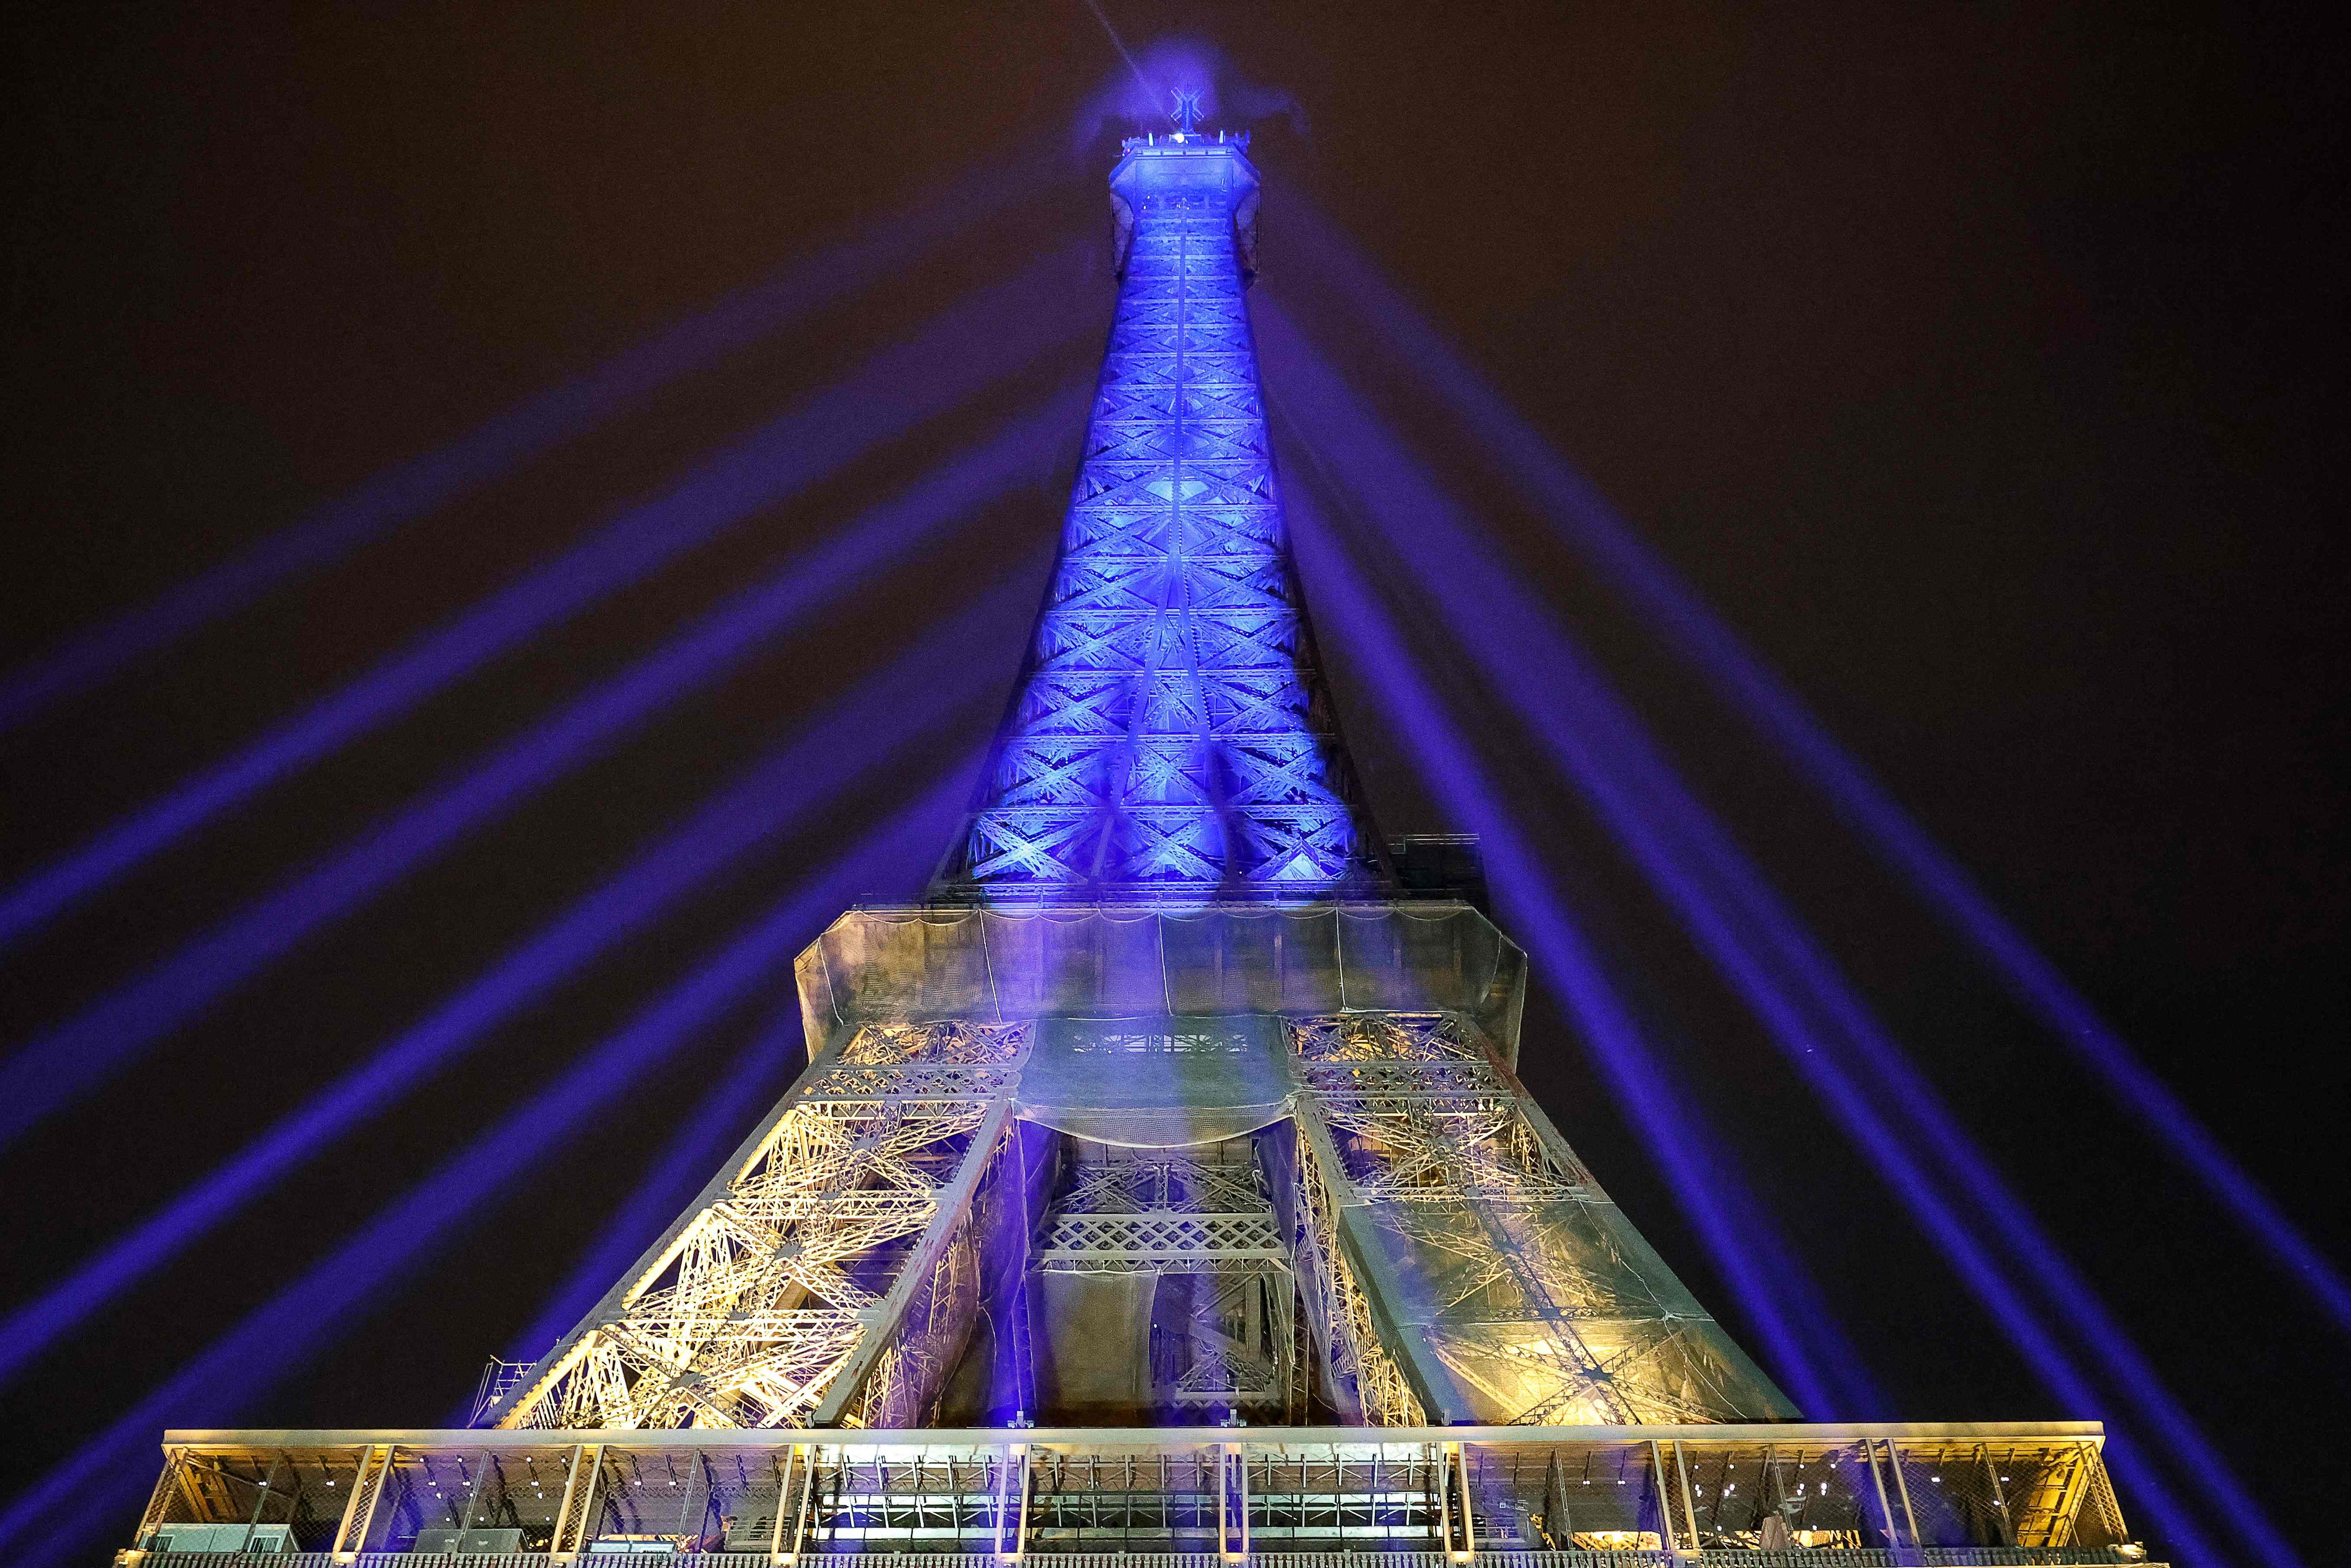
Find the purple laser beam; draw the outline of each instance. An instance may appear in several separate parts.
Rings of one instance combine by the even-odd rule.
[[[913,737],[980,700],[983,666],[963,652],[1020,621],[1028,590],[1019,585],[1000,588],[878,676],[830,705],[803,728],[801,737],[750,768],[678,828],[434,1010],[0,1326],[0,1383],[15,1375],[103,1304],[175,1256],[266,1190],[531,1004],[759,846],[788,833],[879,759],[872,715],[889,712]],[[912,744],[897,756],[921,755]]]
[[[1466,428],[1489,446],[1513,481],[1631,601],[1644,610],[1681,655],[1728,695],[1738,712],[1782,749],[1890,867],[1985,959],[2012,996],[2101,1079],[2141,1124],[2200,1180],[2346,1332],[2351,1332],[2351,1281],[2316,1247],[2166,1083],[2147,1067],[2092,1005],[2000,910],[1960,863],[1931,839],[1859,760],[1843,747],[1804,704],[1542,438],[1380,272],[1341,229],[1293,192],[1284,199],[1301,256],[1381,326],[1373,341],[1390,341],[1416,382],[1433,387],[1456,407]]]
[[[1535,875],[1517,873],[1541,862],[1493,794],[1464,737],[1404,651],[1392,619],[1348,558],[1326,543],[1330,532],[1300,488],[1285,490],[1285,506],[1302,578],[1312,582],[1315,606],[1337,612],[1332,623],[1346,627],[1345,646],[1374,680],[1384,710],[1396,722],[1420,771],[1458,821],[1482,838],[1490,865],[1510,870],[1527,894],[1534,948],[1562,990],[1567,1006],[1615,1093],[1637,1124],[1681,1205],[1802,1406],[1823,1410],[1838,1404],[1833,1379],[1806,1342],[1772,1277],[1799,1272],[1755,1215],[1731,1196],[1740,1190],[1718,1155],[1719,1142],[1702,1133],[1694,1111],[1672,1094],[1630,1010],[1605,975],[1595,947]],[[1768,1252],[1775,1260],[1769,1271],[1757,1260]]]
[[[969,783],[960,776],[898,817],[766,915],[678,987],[599,1045],[524,1106],[497,1123],[283,1291],[207,1347],[97,1437],[29,1487],[0,1516],[0,1556],[30,1568],[64,1560],[139,1503],[161,1430],[193,1416],[208,1423],[226,1418],[310,1359],[423,1253],[487,1213],[485,1197],[501,1191],[648,1071],[777,973],[849,897],[926,862],[926,856],[909,856],[905,842],[949,821]]]
[[[1758,873],[1687,790],[1559,626],[1489,554],[1474,527],[1401,452],[1393,436],[1301,342],[1280,312],[1260,306],[1260,340],[1293,358],[1283,384],[1324,419],[1317,439],[1343,442],[1346,474],[1362,486],[1359,497],[1414,576],[1464,612],[1450,619],[1496,688],[1509,694],[1725,972],[1733,976],[1795,1064],[1815,1079],[1831,1071],[1849,1089],[1853,1068],[1817,1054],[1836,1042],[1806,1021],[1759,944],[1795,971],[1794,985],[1827,1013],[1890,1102],[1928,1128],[1925,1145],[2020,1256],[2019,1275],[2052,1288],[2064,1320],[2085,1325],[2089,1347],[2215,1502],[2258,1539],[2267,1527],[2250,1497],[2093,1293],[1990,1166]],[[1902,1167],[1886,1173],[1912,1195],[1932,1191],[1907,1152],[1870,1138]],[[2042,1343],[2047,1333],[2028,1315],[2009,1321],[2012,1334]],[[1539,688],[1565,705],[1536,701],[1537,685],[1523,678],[1530,655],[1549,678]],[[1986,1261],[1998,1301],[2022,1310],[2018,1296]],[[2294,1559],[2274,1534],[2264,1543],[2277,1563]],[[2183,1542],[2193,1529],[2175,1517],[2167,1525]],[[2177,1507],[2160,1492],[2148,1501],[2168,1515]],[[2079,1380],[2059,1351],[2064,1365],[2041,1370]],[[1761,937],[1735,931],[1733,918],[1743,918]],[[1861,1102],[1846,1093],[1834,1101],[1852,1110]]]
[[[779,1009],[769,1024],[741,1050],[664,1150],[660,1158],[510,1346],[515,1357],[534,1361],[587,1314],[710,1179],[757,1111],[772,1103],[795,1074],[787,1069],[806,1065],[802,1024],[796,1002]]]
[[[714,678],[766,640],[880,572],[914,541],[1023,480],[1040,441],[1057,440],[1070,412],[1057,399],[1045,413],[1017,422],[985,447],[712,612],[687,633],[535,727],[465,773],[414,800],[382,829],[245,909],[125,988],[20,1047],[0,1069],[0,1145],[15,1138],[331,920],[340,918],[469,831],[580,763],[696,685]]]
[[[628,508],[581,544],[528,573],[225,761],[214,765],[0,896],[0,948],[13,943],[215,816],[251,799],[267,786],[412,708],[494,656],[586,609],[730,527],[802,491],[817,479],[1041,360],[1077,331],[1082,316],[1061,308],[1081,256],[1073,246],[1042,258],[1008,282],[987,288],[935,319],[918,337],[883,350],[852,377],[736,444],[656,500]]]
[[[1808,1073],[1863,1148],[1901,1194],[1927,1230],[2053,1388],[2078,1408],[2095,1408],[2095,1392],[1984,1252],[1953,1208],[1917,1171],[1890,1127],[1843,1072],[1815,1072],[1806,1064]],[[1489,863],[1527,924],[1534,950],[1562,974],[1570,1006],[1591,1038],[1604,1026],[1610,1001],[1585,995],[1599,963],[1545,884],[1528,847],[1500,811],[1462,799],[1444,783],[1444,771],[1467,765],[1425,755],[1430,746],[1460,742],[1439,732],[1437,739],[1413,742],[1420,761],[1450,807],[1489,839]],[[1805,1025],[1790,1002],[1766,981],[1747,950],[1728,939],[1719,915],[1710,910],[1698,917],[1700,936],[1775,1035],[1798,1041],[1793,1055],[1805,1054]],[[2115,1467],[2146,1500],[2178,1543],[2204,1542],[2203,1533],[2144,1461],[2126,1447],[2110,1451]],[[1604,1049],[1598,1053],[1614,1088],[1649,1131],[1637,1095],[1663,1092],[1653,1061],[1618,1062]],[[1752,1293],[1765,1286],[1732,1276],[1731,1284],[1781,1362],[1796,1354],[1792,1314],[1781,1309],[1759,1314]],[[1714,1179],[1676,1174],[1674,1164],[1687,1164],[1693,1134],[1684,1131],[1658,1151],[1679,1198],[1684,1180]],[[1746,1229],[1713,1236],[1714,1226],[1694,1213],[1711,1252],[1725,1247],[1735,1259],[1754,1244]],[[1408,713],[1426,695],[1390,692],[1390,700],[1404,712],[1407,736],[1416,727]],[[1815,1366],[1791,1377],[1798,1387],[1819,1387],[1830,1375]],[[1325,551],[1313,569],[1326,601],[1332,552]],[[1395,635],[1390,626],[1364,634],[1368,638]],[[1290,497],[1293,524],[1301,515],[1294,490]]]
[[[1050,165],[1034,159],[981,172],[816,253],[780,276],[745,290],[596,368],[517,405],[436,452],[401,465],[232,559],[64,643],[0,682],[0,732],[24,721],[40,710],[99,685],[138,658],[243,607],[303,570],[327,565],[377,537],[604,423],[673,381],[711,365],[820,309],[1044,183]]]

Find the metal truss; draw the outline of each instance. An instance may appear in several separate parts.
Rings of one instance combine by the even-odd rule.
[[[1008,1137],[1015,1070],[1028,1044],[1029,1026],[949,1022],[869,1024],[796,1088],[685,1216],[597,1309],[493,1409],[493,1424],[510,1428],[918,1425],[932,1406],[968,1334],[979,1275],[969,1211],[975,1191]]]
[[[1354,1014],[1292,1021],[1291,1044],[1326,1127],[1350,1134],[1341,1150],[1355,1196],[1365,1200],[1430,1201],[1489,1197],[1540,1202],[1576,1197],[1594,1184],[1566,1145],[1526,1116],[1520,1092],[1469,1023],[1451,1014]]]
[[[1299,1192],[1292,1238],[1329,1387],[1343,1409],[1372,1426],[1420,1426],[1428,1420],[1424,1405],[1384,1343],[1367,1294],[1340,1238],[1337,1202],[1316,1146],[1311,1126],[1302,1116],[1296,1125]]]
[[[1365,1394],[1366,1346],[1383,1344],[1425,1405],[1433,1397],[1450,1417],[1512,1422],[1696,1423],[1783,1415],[1787,1409],[1633,1233],[1471,1022],[1453,1014],[1345,1014],[1290,1021],[1290,1039],[1305,1087],[1298,1114],[1301,1194],[1314,1248],[1334,1383],[1352,1377],[1368,1420],[1402,1406],[1384,1387]]]
[[[1037,1254],[1036,1266],[1046,1270],[1085,1273],[1175,1272],[1219,1269],[1241,1261],[1286,1264],[1288,1255],[1270,1211],[1259,1214],[1054,1215]]]
[[[1257,1162],[1102,1151],[1074,1162],[1031,1241],[1028,1267],[1050,1273],[1147,1274],[1161,1280],[1150,1349],[1154,1399],[1162,1406],[1294,1419],[1307,1383],[1300,1375],[1299,1300],[1333,1402],[1353,1416],[1381,1426],[1427,1421],[1688,1423],[1779,1416],[1786,1407],[1633,1233],[1467,1018],[1431,1012],[1327,1015],[1287,1020],[1296,1081],[1294,1193],[1274,1194]],[[547,1359],[513,1382],[488,1416],[496,1426],[553,1427],[913,1426],[925,1420],[963,1353],[979,1303],[982,1266],[972,1201],[1008,1142],[1031,1026],[956,1020],[868,1023],[821,1059],[672,1232]]]
[[[1211,144],[1185,154],[1201,167],[1177,172],[1136,155],[1113,183],[1134,220],[1122,287],[1054,578],[1015,706],[963,844],[941,873],[941,887],[999,895],[1309,897],[1369,868],[1372,850],[1300,604],[1280,508],[1236,243],[1235,204],[1253,201],[1255,179],[1236,146]]]
[[[1151,1354],[1154,1398],[1174,1411],[1244,1412],[1277,1419],[1295,1417],[1303,1389],[1297,1375],[1294,1286],[1290,1255],[1258,1166],[1184,1155],[1139,1155],[1106,1150],[1076,1163],[1049,1212],[1032,1264],[1046,1272],[1192,1277],[1184,1286],[1161,1288],[1161,1300],[1181,1305],[1172,1322],[1155,1317]]]

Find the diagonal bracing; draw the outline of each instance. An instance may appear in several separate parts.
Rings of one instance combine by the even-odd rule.
[[[925,1419],[962,1349],[977,1289],[978,1260],[969,1217],[974,1195],[1008,1140],[1014,1070],[1027,1047],[1028,1026],[953,1022],[862,1027],[797,1086],[664,1239],[491,1412],[491,1425],[511,1427],[628,1427],[915,1425]]]

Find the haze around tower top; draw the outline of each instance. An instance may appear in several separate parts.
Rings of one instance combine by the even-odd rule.
[[[1130,52],[1105,23],[1106,41],[1113,49],[1100,84],[1083,102],[1071,125],[1071,150],[1080,154],[1096,147],[1107,131],[1123,135],[1167,130],[1176,91],[1197,94],[1200,128],[1242,131],[1276,117],[1285,119],[1291,132],[1303,137],[1309,129],[1303,109],[1287,89],[1250,82],[1240,77],[1215,47],[1191,38],[1159,38]]]

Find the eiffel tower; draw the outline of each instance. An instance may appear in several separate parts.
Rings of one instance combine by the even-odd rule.
[[[1129,144],[1111,180],[1122,286],[1053,577],[1016,695],[967,822],[920,910],[843,915],[800,968],[812,1065],[745,1150],[600,1306],[497,1402],[499,1427],[925,1427],[952,1405],[972,1417],[1099,1422],[1683,1423],[1782,1418],[1795,1412],[1623,1218],[1513,1076],[1524,960],[1468,904],[1408,895],[1361,801],[1314,650],[1286,538],[1246,301],[1259,182],[1240,141],[1194,130],[1186,112],[1173,133]]]
[[[682,1217],[543,1358],[498,1377],[472,1431],[178,1435],[140,1541],[151,1553],[234,1548],[218,1522],[259,1486],[244,1548],[295,1479],[279,1542],[379,1563],[460,1550],[567,1563],[643,1552],[744,1564],[880,1550],[955,1562],[1103,1551],[1164,1561],[1401,1550],[1470,1563],[1499,1551],[1647,1551],[1641,1563],[1786,1545],[1940,1547],[1939,1563],[2019,1561],[2018,1548],[2097,1548],[2126,1540],[2090,1423],[1844,1427],[1808,1425],[1626,1220],[1516,1077],[1527,960],[1486,915],[1473,851],[1460,841],[1383,841],[1367,812],[1335,720],[1286,538],[1247,305],[1259,184],[1243,137],[1205,131],[1181,97],[1174,131],[1128,140],[1110,181],[1121,288],[1050,588],[989,766],[921,904],[846,913],[797,962],[810,1067]]]

